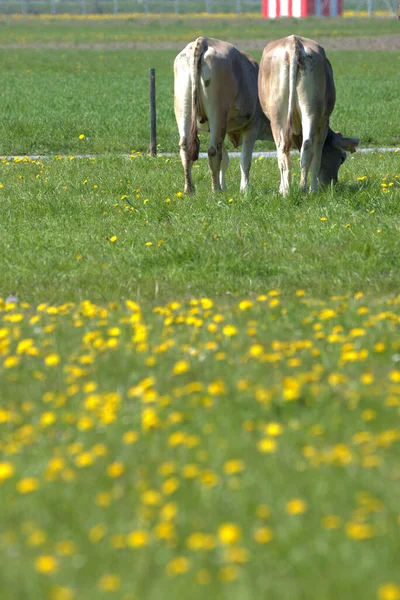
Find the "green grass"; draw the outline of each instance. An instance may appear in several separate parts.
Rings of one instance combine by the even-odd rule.
[[[3,87],[0,97],[0,111],[3,117],[0,123],[0,155],[32,153],[86,153],[147,151],[149,143],[149,115],[148,102],[149,68],[155,67],[157,80],[157,133],[161,151],[178,152],[178,135],[173,110],[173,62],[176,51],[106,51],[15,50],[3,51],[0,72]],[[337,91],[337,103],[332,119],[332,126],[346,135],[360,137],[362,146],[394,146],[400,144],[397,94],[398,56],[396,52],[374,52],[329,52],[333,66]],[[271,143],[257,143],[257,149],[271,149],[275,146]],[[81,133],[87,137],[84,141],[78,139]],[[262,53],[258,51],[254,55],[258,60]]]
[[[398,204],[399,198],[398,153],[365,155],[356,154],[341,168],[341,183],[336,189],[317,196],[300,196],[295,184],[291,199],[283,200],[277,192],[279,175],[276,160],[253,160],[252,190],[246,197],[239,194],[239,168],[237,159],[230,165],[228,192],[214,198],[211,193],[207,161],[201,160],[194,172],[198,193],[193,197],[177,197],[183,189],[183,171],[179,159],[137,157],[131,160],[110,157],[93,160],[64,160],[41,163],[13,163],[1,166],[1,230],[2,295],[14,294],[31,302],[48,301],[52,303],[84,300],[103,301],[130,297],[169,300],[174,294],[217,295],[260,292],[266,287],[277,287],[291,292],[306,285],[316,297],[325,297],[334,291],[339,294],[362,290],[386,295],[397,290],[399,273]],[[382,192],[381,183],[391,184],[388,193]],[[299,175],[296,158],[294,181]],[[118,239],[114,244],[108,241],[114,234]]]
[[[397,154],[356,155],[344,164],[340,186],[321,195],[279,197],[276,161],[255,160],[252,169],[253,193],[240,197],[237,160],[230,166],[229,193],[212,197],[205,160],[196,169],[197,194],[191,199],[181,196],[183,174],[178,159],[148,158],[20,162],[1,165],[1,295],[15,294],[20,299],[0,303],[1,394],[0,525],[1,599],[154,599],[181,597],[243,600],[267,596],[275,600],[385,599],[398,592],[399,512],[396,494],[400,433],[395,423],[400,402],[399,324],[399,181]]]
[[[239,160],[232,159],[227,178],[228,192],[212,196],[207,162],[201,159],[194,170],[195,196],[183,196],[183,169],[178,157],[152,159],[136,151],[129,160],[116,154],[147,149],[147,68],[156,66],[160,152],[177,151],[177,134],[172,111],[172,52],[3,50],[2,59],[0,153],[67,153],[67,158],[0,160],[0,600],[201,600],[205,595],[212,600],[392,600],[400,598],[398,505],[400,373],[399,364],[400,178],[398,153],[353,154],[342,167],[337,188],[306,196],[298,192],[299,168],[295,157],[292,193],[285,199],[278,194],[279,174],[276,159],[253,159],[250,193],[239,194]],[[396,81],[398,62],[397,53],[332,52],[338,95],[332,126],[348,135],[360,135],[363,145],[398,145]],[[98,152],[94,159],[68,158],[68,154]]]
[[[233,15],[227,18],[187,17],[165,16],[161,17],[99,20],[92,17],[84,20],[70,19],[17,19],[4,16],[0,19],[0,44],[24,45],[31,44],[109,44],[138,42],[187,42],[201,35],[207,35],[227,40],[274,39],[294,33],[317,39],[321,37],[357,37],[385,35],[396,35],[398,31],[398,24],[395,18],[375,18],[371,19],[359,18],[309,18],[305,20],[299,19],[265,20],[259,17],[237,17]]]

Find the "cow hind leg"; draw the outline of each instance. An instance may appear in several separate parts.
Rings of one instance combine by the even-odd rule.
[[[300,182],[300,188],[303,192],[307,190],[307,184],[308,174],[313,160],[314,152],[313,144],[313,140],[308,137],[303,141],[300,153],[300,165],[301,169]]]
[[[226,183],[225,176],[227,169],[229,165],[229,155],[226,149],[225,144],[223,144],[222,147],[222,159],[220,169],[220,185],[222,190],[226,190]]]
[[[212,181],[212,192],[221,191],[220,174],[223,155],[223,148],[226,131],[226,120],[225,113],[209,116],[210,138],[208,152],[209,167],[210,169]]]
[[[193,161],[189,158],[188,143],[188,138],[184,137],[180,139],[180,155],[182,163],[184,170],[184,180],[185,178],[184,189],[185,193],[190,194],[194,192],[194,186],[192,178],[192,171]]]
[[[251,165],[252,155],[257,134],[258,133],[252,130],[243,134],[242,149],[240,163],[241,174],[241,178],[240,191],[244,192],[248,189],[249,183],[249,176]]]
[[[327,131],[327,127],[325,126],[317,132],[316,138],[314,144],[314,153],[312,162],[311,167],[311,178],[310,191],[317,191],[319,186],[318,178],[320,170],[321,164],[322,153]]]

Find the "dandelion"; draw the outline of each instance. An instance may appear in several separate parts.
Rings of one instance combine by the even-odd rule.
[[[99,579],[98,583],[98,587],[103,591],[109,592],[113,592],[119,589],[121,584],[120,576],[112,574],[105,574]]]
[[[36,478],[32,477],[28,477],[20,480],[17,484],[17,490],[22,494],[26,494],[30,493],[39,489],[39,480]]]
[[[115,234],[113,237],[112,235],[109,239],[109,240],[111,243],[115,243],[117,241],[117,237]]]
[[[232,337],[236,335],[237,335],[238,331],[236,327],[232,325],[226,325],[225,327],[224,325],[222,332],[224,336],[228,337]]]
[[[46,365],[47,366],[51,367],[59,365],[60,359],[59,355],[55,353],[52,353],[45,357],[44,361]]]
[[[400,586],[393,583],[387,583],[379,587],[377,595],[378,600],[400,600]]]
[[[134,548],[140,548],[148,545],[150,540],[149,533],[144,530],[136,530],[131,532],[127,536],[127,546]]]
[[[79,136],[80,141],[81,140],[85,139],[85,136],[82,132]]]
[[[13,464],[9,462],[0,462],[0,483],[13,476],[15,472],[15,470]]]
[[[75,593],[71,588],[63,587],[54,587],[50,592],[49,600],[75,600],[76,596],[75,597]]]
[[[257,529],[256,529],[253,535],[255,541],[259,544],[265,544],[271,541],[274,537],[272,529],[268,527],[261,527]]]
[[[178,556],[170,561],[167,565],[166,571],[169,576],[175,576],[183,574],[187,572],[190,568],[190,563],[188,558],[182,556]]]
[[[240,541],[241,537],[241,530],[236,524],[232,523],[223,523],[218,529],[218,537],[221,543],[228,546],[233,545]]]
[[[277,443],[275,439],[271,438],[263,438],[258,442],[257,446],[258,450],[262,453],[274,453],[277,449]]]
[[[188,372],[190,368],[190,364],[187,360],[183,360],[176,362],[171,373],[174,375],[179,375]]]
[[[347,536],[355,540],[361,541],[372,538],[374,535],[374,529],[371,524],[356,522],[358,521],[352,521],[347,523],[345,529]]]
[[[307,503],[303,500],[299,498],[294,498],[286,504],[286,512],[291,515],[295,515],[302,514],[306,512],[308,508]]]
[[[125,471],[125,467],[122,463],[118,462],[114,462],[107,467],[107,475],[110,477],[115,478],[119,478]]]
[[[45,574],[51,574],[57,571],[58,566],[58,562],[56,558],[51,555],[41,555],[36,559],[35,564],[35,569],[39,572]]]

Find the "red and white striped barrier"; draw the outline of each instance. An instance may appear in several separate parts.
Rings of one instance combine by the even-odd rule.
[[[340,16],[343,11],[343,0],[262,0],[262,17],[272,19],[283,17],[295,17],[297,18],[311,16],[316,16],[325,17],[323,16],[333,17]]]

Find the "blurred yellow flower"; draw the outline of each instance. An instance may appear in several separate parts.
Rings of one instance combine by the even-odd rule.
[[[35,564],[35,569],[39,572],[45,574],[50,574],[55,572],[58,568],[58,562],[56,558],[51,555],[41,555],[36,559]]]
[[[302,514],[306,512],[308,508],[307,503],[303,500],[299,498],[295,498],[291,500],[286,504],[286,510],[288,514],[295,515]]]
[[[223,545],[233,545],[239,542],[241,538],[241,532],[240,527],[233,523],[223,523],[218,529],[218,537],[220,541]]]
[[[109,592],[113,592],[119,589],[121,584],[120,576],[112,574],[105,574],[99,579],[98,583],[98,587],[103,591]]]

